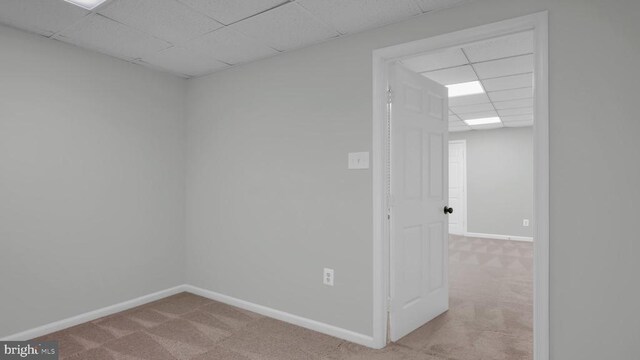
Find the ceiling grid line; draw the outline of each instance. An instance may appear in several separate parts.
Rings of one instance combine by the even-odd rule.
[[[459,87],[468,82],[476,82],[480,85],[476,94],[450,96],[449,107],[449,126],[451,131],[478,130],[485,128],[531,126],[532,122],[533,90],[533,37],[530,30],[506,35],[483,41],[402,59],[402,63],[410,69],[447,86],[455,85]],[[499,122],[484,125],[474,124],[472,120],[499,117]]]
[[[502,120],[498,115],[498,112],[492,99],[489,95],[489,94],[488,90],[487,92],[482,81],[479,81],[480,85],[485,93],[489,99],[489,103],[490,103],[493,109],[493,110],[500,120],[500,123],[501,127],[504,127],[504,124]],[[471,61],[464,48],[461,48],[461,51],[463,55],[464,55],[476,76],[479,80],[481,79],[476,70],[473,63],[471,63]],[[466,124],[469,126],[473,129],[475,130],[473,126]]]
[[[0,23],[39,34],[48,38],[115,57],[128,62],[187,77],[197,77],[245,63],[386,25],[436,10],[456,6],[472,0],[348,0],[166,0],[107,0],[90,10],[72,4],[63,0],[1,0],[0,5]],[[235,40],[243,42],[238,48],[233,46]]]

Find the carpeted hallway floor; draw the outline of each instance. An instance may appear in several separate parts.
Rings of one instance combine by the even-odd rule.
[[[59,340],[61,359],[122,360],[264,360],[313,359],[323,360],[364,359],[479,360],[532,360],[532,263],[533,251],[531,243],[450,236],[450,310],[436,319],[383,350],[373,350],[191,294],[184,293],[42,337],[37,340]]]

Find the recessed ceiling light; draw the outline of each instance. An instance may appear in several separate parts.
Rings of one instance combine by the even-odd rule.
[[[471,81],[473,82],[468,82],[448,85],[446,86],[449,90],[449,97],[456,97],[483,93],[485,92],[480,82],[478,81]]]
[[[98,6],[106,1],[107,0],[63,0],[67,2],[83,8],[87,10],[92,10]]]
[[[493,124],[502,122],[500,121],[502,120],[498,117],[491,117],[487,118],[483,118],[464,120],[466,124],[471,126],[482,125]]]

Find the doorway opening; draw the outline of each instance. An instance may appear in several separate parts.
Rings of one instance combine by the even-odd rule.
[[[373,154],[374,176],[374,340],[377,347],[384,347],[388,341],[396,341],[425,323],[442,319],[438,316],[449,308],[449,232],[459,234],[451,240],[457,246],[498,246],[499,243],[479,244],[483,241],[526,240],[533,238],[534,242],[512,245],[519,254],[527,253],[527,245],[532,251],[530,260],[518,261],[521,266],[531,265],[529,274],[533,276],[533,294],[529,294],[533,304],[533,360],[548,360],[549,327],[548,322],[549,229],[548,146],[547,13],[544,12],[377,50],[373,54],[374,85]],[[470,139],[458,134],[466,133],[497,132],[498,128],[516,132],[529,132],[532,157],[530,214],[520,220],[524,231],[480,232],[475,223],[469,229],[467,155]],[[405,216],[402,209],[424,209],[424,218],[404,223],[397,219]],[[430,118],[431,125],[417,126],[408,113],[424,111]],[[517,53],[496,54],[495,43],[510,44],[507,48]],[[439,88],[443,88],[448,84],[449,99],[438,100]],[[420,164],[419,172],[406,170],[409,163]],[[437,239],[446,238],[446,246],[439,246]],[[519,53],[528,42],[532,50]],[[449,170],[450,160],[455,164],[454,175]],[[446,124],[441,134],[438,119]],[[460,50],[474,48],[473,54]],[[447,302],[440,296],[446,291]],[[504,216],[495,216],[506,223]]]

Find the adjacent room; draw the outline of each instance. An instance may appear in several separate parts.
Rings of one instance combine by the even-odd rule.
[[[459,358],[484,358],[533,359],[533,230],[534,168],[533,164],[534,44],[532,31],[526,31],[403,59],[399,63],[408,70],[425,77],[448,89],[448,201],[446,208],[448,223],[448,262],[449,302],[447,311],[399,340],[399,344],[415,345],[419,343],[434,354]],[[391,242],[410,242],[409,237],[391,237]],[[391,118],[393,134],[395,117],[392,110]]]
[[[640,287],[636,286],[640,267],[636,220],[640,178],[637,110],[640,52],[640,2],[633,0],[599,1],[571,0],[0,0],[0,358],[119,360],[295,359],[552,360],[640,359]]]

